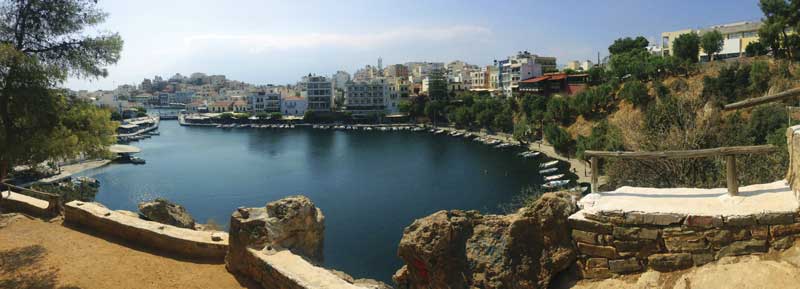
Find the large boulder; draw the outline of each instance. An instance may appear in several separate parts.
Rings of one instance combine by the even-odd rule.
[[[287,249],[314,262],[322,262],[323,258],[324,226],[324,214],[305,196],[292,196],[268,203],[265,207],[249,208],[240,208],[231,216],[230,233],[230,253],[234,255],[242,253],[248,248],[262,250],[268,246],[276,250]]]
[[[143,216],[149,220],[178,227],[191,229],[195,229],[195,221],[191,215],[187,211],[184,207],[162,198],[157,198],[153,200],[139,203],[138,207]]]
[[[576,255],[576,250],[571,240],[567,217],[577,210],[574,197],[566,193],[550,193],[544,195],[531,206],[520,209],[517,213],[506,215],[482,215],[475,211],[441,211],[416,221],[406,228],[398,249],[398,254],[406,264],[395,274],[394,279],[399,288],[548,288],[551,278],[574,262]]]

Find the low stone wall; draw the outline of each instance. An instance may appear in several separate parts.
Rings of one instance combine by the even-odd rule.
[[[66,204],[64,210],[64,222],[89,228],[101,234],[115,236],[141,245],[187,258],[195,258],[212,260],[222,262],[228,250],[228,233],[216,231],[196,231],[158,223],[141,219],[137,216],[118,211],[111,210],[97,203],[73,201]]]
[[[800,232],[800,220],[797,212],[778,212],[739,216],[708,216],[612,211],[586,212],[582,211],[572,215],[569,219],[573,239],[579,252],[578,263],[582,277],[590,279],[611,277],[615,274],[623,274],[636,273],[648,269],[660,271],[674,271],[702,265],[729,256],[764,253],[770,248],[785,249],[791,246]]]
[[[58,208],[55,208],[50,202],[25,195],[9,191],[0,192],[2,199],[0,202],[0,207],[3,211],[23,213],[34,217],[45,218],[55,217],[59,212]]]

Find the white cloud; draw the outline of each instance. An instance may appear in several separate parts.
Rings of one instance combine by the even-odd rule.
[[[492,33],[489,29],[477,26],[454,26],[450,27],[420,28],[404,28],[382,32],[357,34],[325,33],[313,33],[289,35],[267,34],[207,34],[190,36],[183,39],[184,49],[193,50],[199,48],[211,46],[221,46],[227,48],[241,48],[251,53],[260,53],[272,50],[283,50],[315,48],[329,46],[356,49],[368,49],[400,43],[427,42],[445,42],[461,40],[466,40],[474,42],[483,42],[488,40]]]

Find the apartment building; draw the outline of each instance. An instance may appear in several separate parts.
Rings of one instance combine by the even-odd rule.
[[[365,116],[374,113],[386,113],[386,104],[390,95],[389,90],[389,86],[385,78],[377,78],[369,81],[358,81],[350,82],[346,85],[344,101],[344,110],[351,113],[355,116]]]
[[[696,29],[684,29],[675,31],[661,32],[661,45],[660,50],[662,55],[674,55],[674,40],[683,34],[694,32],[701,34],[709,31],[718,30],[723,36],[723,46],[722,51],[715,55],[715,59],[723,59],[743,56],[746,48],[750,43],[758,41],[758,29],[762,26],[762,22],[758,21],[746,21],[719,25]],[[701,60],[708,60],[710,56],[701,49],[699,56]]]
[[[519,81],[543,75],[544,72],[557,71],[556,66],[556,57],[544,57],[524,51],[511,56],[503,60],[497,61],[498,77],[498,86],[506,97],[511,97],[513,92],[518,88]]]
[[[305,79],[304,88],[305,86],[306,95],[308,103],[308,111],[319,112],[324,112],[331,111],[331,108],[333,100],[333,85],[332,81],[323,76],[309,75]]]
[[[250,112],[255,113],[264,112],[268,113],[277,112],[281,112],[281,95],[278,93],[270,91],[258,91],[258,92],[251,94],[247,97],[247,103]]]

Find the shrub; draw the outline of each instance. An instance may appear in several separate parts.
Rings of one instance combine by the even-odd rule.
[[[550,124],[544,127],[544,135],[546,140],[554,147],[556,151],[562,154],[568,154],[572,151],[574,143],[568,132],[559,126],[552,124]]]
[[[623,99],[631,103],[636,107],[642,107],[647,105],[650,100],[647,89],[646,85],[640,81],[636,80],[627,81],[619,93],[619,98]]]
[[[766,92],[769,87],[770,75],[769,64],[765,61],[761,60],[757,60],[752,63],[750,71],[750,90],[756,93],[762,93]]]

